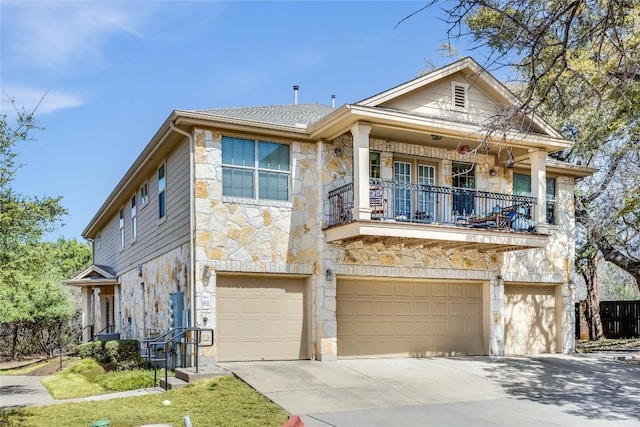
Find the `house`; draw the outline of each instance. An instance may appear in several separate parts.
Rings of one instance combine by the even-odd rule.
[[[466,58],[355,103],[334,108],[317,104],[303,104],[172,112],[82,232],[93,244],[93,266],[67,283],[82,288],[83,325],[137,339],[155,336],[180,325],[215,329],[215,346],[203,350],[203,356],[216,361],[311,359],[325,361],[343,357],[482,355],[572,352],[574,347],[573,269],[575,229],[573,199],[575,182],[594,171],[554,160],[547,155],[572,145],[540,117],[517,115],[495,128],[495,117],[517,104],[513,94],[471,58]]]

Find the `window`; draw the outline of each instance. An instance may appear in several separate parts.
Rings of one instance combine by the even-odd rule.
[[[131,199],[131,228],[132,240],[136,240],[137,236],[137,216],[136,199],[135,194]]]
[[[468,84],[464,83],[456,82],[452,82],[452,107],[457,110],[462,110],[466,111],[468,107]]]
[[[119,222],[120,240],[120,244],[121,248],[124,248],[125,242],[125,236],[124,225],[125,227],[124,218],[124,209],[120,209],[119,214]]]
[[[229,196],[253,198],[275,200],[289,200],[290,162],[290,150],[288,145],[270,142],[229,137],[222,137],[222,146],[223,196]]]
[[[397,185],[395,189],[394,205],[395,207],[394,214],[397,219],[404,220],[412,218],[411,213],[412,196],[411,188],[407,185]],[[411,163],[400,161],[394,161],[394,181],[401,184],[411,184]]]
[[[370,178],[380,178],[381,176],[381,169],[380,153],[378,152],[370,152],[369,155]]]
[[[453,211],[454,215],[467,215],[475,212],[474,208],[475,204],[474,195],[475,191],[469,191],[466,189],[475,190],[475,170],[473,164],[459,163],[452,163],[452,187],[462,189],[453,193]]]
[[[162,164],[158,170],[158,200],[159,208],[158,212],[159,216],[159,219],[164,219],[166,216],[166,183],[165,164]]]
[[[547,224],[555,224],[555,178],[546,178],[546,208]],[[530,175],[513,173],[513,194],[529,196],[532,194],[531,185],[531,180]]]
[[[149,183],[145,182],[140,189],[140,205],[143,206],[147,204],[149,199],[148,192],[148,184]]]

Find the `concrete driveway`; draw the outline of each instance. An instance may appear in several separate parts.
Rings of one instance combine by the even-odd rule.
[[[536,357],[388,359],[352,359],[326,363],[307,361],[269,362],[237,362],[220,364],[292,414],[301,415],[306,427],[349,426],[552,426],[640,426],[640,365],[581,356],[550,355]]]

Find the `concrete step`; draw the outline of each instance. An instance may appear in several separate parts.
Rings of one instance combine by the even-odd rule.
[[[218,366],[205,366],[200,368],[196,374],[195,368],[177,368],[175,371],[175,377],[182,380],[186,382],[192,382],[204,379],[213,378],[221,376],[228,376],[233,374],[225,369]]]
[[[160,380],[160,387],[161,387],[167,390],[173,389],[177,389],[185,386],[189,383],[187,382],[175,377],[168,377],[167,380],[166,384],[163,376]]]

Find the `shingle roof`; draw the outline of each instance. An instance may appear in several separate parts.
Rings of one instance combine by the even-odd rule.
[[[200,114],[205,114],[224,118],[245,120],[255,122],[275,125],[295,127],[308,126],[320,120],[335,110],[333,108],[322,104],[312,103],[314,104],[297,104],[266,106],[200,110],[194,111]]]

